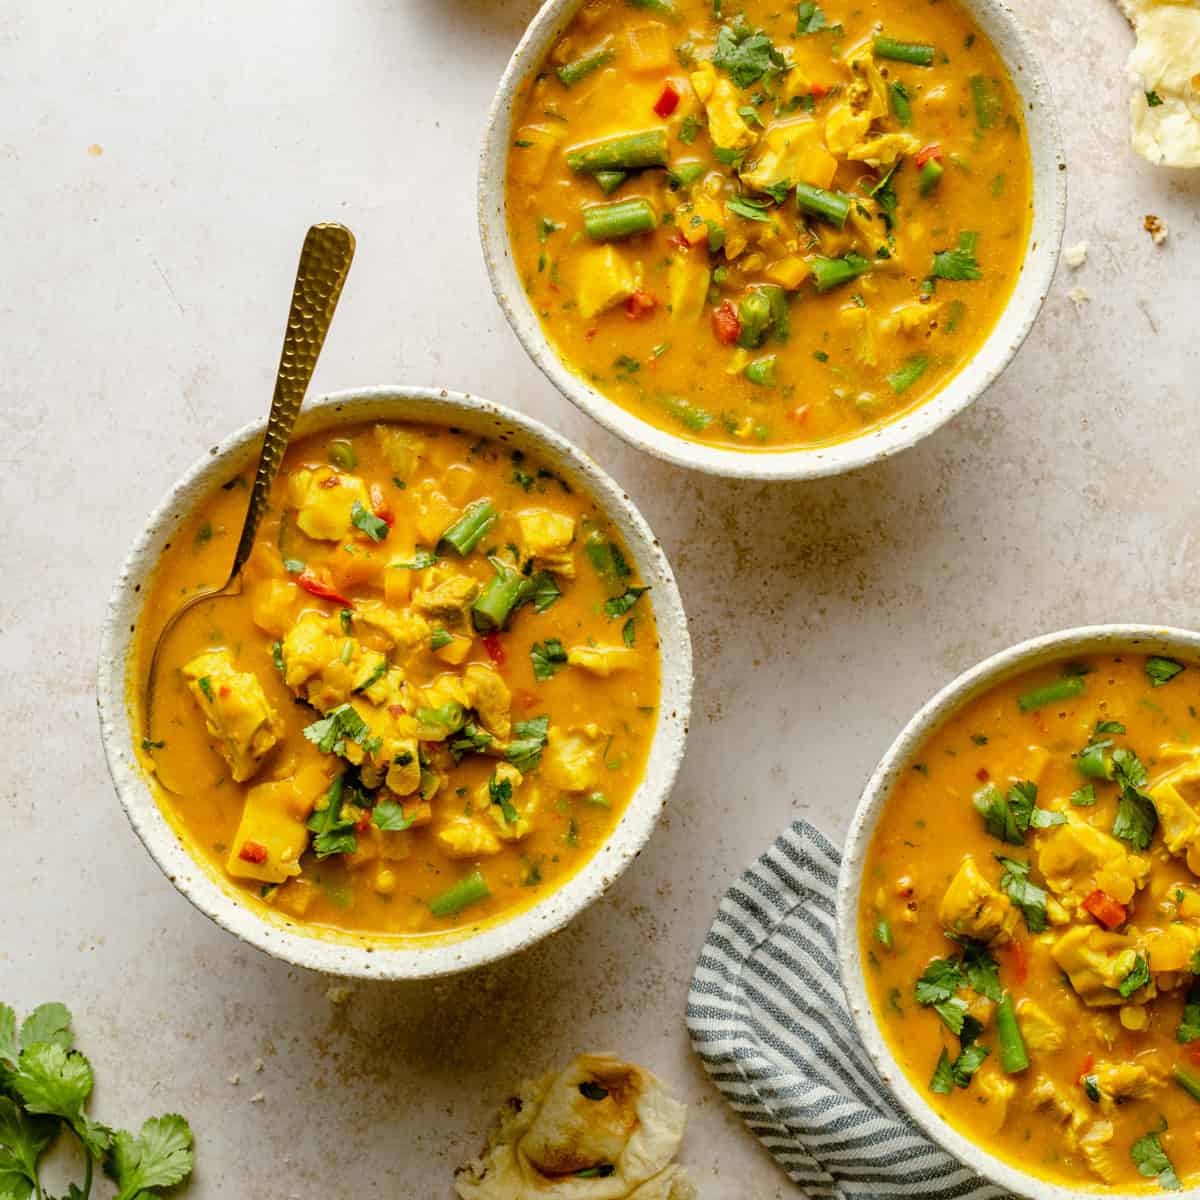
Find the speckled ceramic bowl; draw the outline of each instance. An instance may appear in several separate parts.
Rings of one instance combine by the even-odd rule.
[[[904,774],[928,737],[978,696],[1011,677],[1057,659],[1090,653],[1129,653],[1200,658],[1200,634],[1173,628],[1130,624],[1074,628],[1022,642],[985,660],[946,685],[916,713],[896,738],[867,783],[847,836],[839,880],[837,929],[840,972],[846,996],[859,1033],[878,1072],[901,1104],[933,1139],[963,1163],[1015,1195],[1038,1200],[1072,1200],[1084,1193],[1126,1199],[1115,1191],[1082,1192],[1033,1177],[998,1158],[950,1127],[937,1113],[900,1067],[877,1025],[867,991],[858,932],[858,909],[865,861],[878,820],[897,778]],[[1188,1200],[1200,1200],[1200,1187],[1176,1194]]]
[[[189,470],[154,511],[134,543],[113,589],[100,649],[98,695],[102,739],[114,784],[134,829],[165,874],[188,899],[223,928],[272,955],[299,965],[342,975],[390,979],[433,977],[465,970],[522,950],[559,928],[600,897],[639,852],[654,829],[678,771],[686,740],[693,678],[690,639],[678,589],[661,546],[627,494],[589,458],[562,437],[527,416],[476,397],[422,388],[385,387],[330,395],[307,406],[298,423],[296,437],[343,424],[379,419],[420,421],[448,425],[497,440],[542,459],[573,485],[591,494],[618,528],[652,594],[661,648],[662,700],[646,773],[609,840],[573,877],[531,909],[464,932],[399,939],[313,935],[247,906],[213,868],[193,856],[160,809],[157,788],[134,752],[135,710],[131,702],[140,685],[134,635],[148,581],[162,552],[181,522],[210,490],[256,461],[264,425],[259,421],[232,434]]]
[[[1050,287],[1060,250],[1066,211],[1066,161],[1048,83],[1006,0],[959,0],[998,47],[1024,103],[1033,167],[1034,215],[1022,274],[999,322],[976,356],[932,399],[854,438],[813,449],[740,451],[691,441],[654,426],[606,397],[565,363],[546,336],[524,290],[509,245],[505,191],[506,156],[513,136],[513,106],[520,83],[537,70],[584,0],[547,0],[525,33],[508,64],[491,107],[479,167],[477,207],[482,246],[493,289],[507,319],[533,361],[564,396],[611,431],[665,461],[718,475],[766,480],[813,478],[845,472],[874,462],[915,444],[972,404],[1002,372],[1026,338]]]

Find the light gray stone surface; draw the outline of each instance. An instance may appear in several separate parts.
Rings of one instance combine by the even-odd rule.
[[[950,675],[1015,639],[1069,624],[1114,619],[1197,624],[1196,466],[1200,432],[1200,181],[1148,168],[1127,150],[1124,63],[1130,36],[1108,0],[1017,4],[1042,53],[1059,100],[1072,173],[1068,243],[1089,242],[1088,263],[1059,277],[1032,337],[1002,381],[964,417],[913,451],[848,479],[761,488],[693,477],[650,461],[572,411],[528,364],[490,297],[474,228],[474,157],[491,91],[533,5],[462,0],[73,5],[11,0],[0,9],[0,525],[5,588],[0,626],[0,721],[6,744],[0,860],[0,996],[22,1008],[56,997],[72,1006],[99,1077],[98,1114],[127,1123],[168,1108],[188,1113],[199,1137],[195,1198],[316,1196],[331,1185],[363,1196],[448,1197],[451,1167],[475,1148],[511,1082],[586,1048],[613,1047],[672,1079],[694,1110],[685,1154],[709,1200],[769,1200],[793,1189],[714,1093],[688,1048],[681,1015],[692,963],[722,889],[799,812],[839,837],[866,775],[909,712]],[[180,899],[131,834],[107,780],[97,736],[92,685],[97,637],[109,585],[142,517],[189,461],[267,405],[296,252],[308,222],[341,219],[358,233],[359,253],[315,385],[322,390],[386,382],[454,385],[528,410],[579,441],[631,490],[671,554],[691,617],[699,670],[692,744],[667,820],[606,901],[538,950],[463,979],[421,986],[355,986],[343,1005],[326,998],[330,984],[239,947]],[[1147,212],[1167,218],[1171,238],[1158,250],[1140,227]]]

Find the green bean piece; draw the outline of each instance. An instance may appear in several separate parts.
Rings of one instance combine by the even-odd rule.
[[[879,58],[927,67],[933,64],[936,49],[929,45],[900,41],[881,34],[874,37],[874,54]]]
[[[628,0],[630,6],[639,9],[652,11],[664,16],[674,17],[677,13],[671,0]]]
[[[870,270],[870,262],[862,256],[852,252],[840,258],[816,257],[811,264],[815,286],[819,292],[824,293],[850,282]]]
[[[712,413],[700,406],[694,404],[685,398],[675,395],[664,395],[659,398],[663,408],[673,419],[686,428],[695,432],[701,432],[711,424],[714,418]]]
[[[844,226],[850,211],[851,201],[849,197],[807,183],[798,183],[795,189],[798,208],[802,211],[819,216],[839,228]]]
[[[672,187],[677,189],[689,187],[704,175],[707,169],[704,163],[690,161],[677,164],[668,170],[668,178]]]
[[[627,179],[627,173],[622,171],[600,171],[595,174],[594,178],[604,194],[609,196]]]
[[[744,295],[739,304],[738,314],[740,322],[740,332],[738,338],[738,345],[744,348],[753,349],[761,345],[771,324],[772,312],[771,301],[762,289],[753,289]]]
[[[556,72],[561,83],[568,89],[614,59],[615,53],[611,47],[604,46],[592,51],[578,59],[559,67]]]
[[[566,160],[573,173],[594,175],[602,171],[626,171],[663,166],[667,163],[668,139],[667,130],[660,128],[606,139],[587,145],[569,153]]]
[[[877,942],[886,949],[892,949],[894,945],[893,933],[891,923],[886,917],[880,916],[877,920],[875,928],[875,937]]]
[[[485,879],[479,870],[475,870],[433,898],[429,903],[430,910],[435,916],[446,917],[455,915],[467,907],[489,897],[491,894]]]
[[[336,439],[330,443],[327,449],[327,455],[330,463],[342,470],[351,470],[357,466],[358,458],[353,446],[347,439]]]
[[[526,598],[533,586],[532,582],[513,566],[501,559],[494,557],[489,560],[496,574],[482,590],[472,605],[473,624],[478,632],[487,633],[502,629],[519,603]]]
[[[1175,1083],[1195,1100],[1200,1101],[1200,1076],[1183,1066],[1177,1064],[1173,1068],[1172,1072]]]
[[[607,204],[591,205],[584,208],[584,223],[587,234],[594,241],[616,241],[652,231],[657,226],[657,218],[653,207],[646,198],[639,197]]]
[[[472,551],[498,518],[498,514],[489,498],[481,498],[468,506],[460,516],[441,536],[438,546],[449,545],[463,557]]]
[[[1006,991],[997,1005],[996,1012],[997,1031],[999,1047],[999,1059],[1003,1070],[1009,1074],[1019,1073],[1029,1068],[1030,1062],[1017,1019],[1015,1008],[1010,993]]]
[[[1022,712],[1032,711],[1046,705],[1071,699],[1083,693],[1086,685],[1083,676],[1074,675],[1064,677],[1052,683],[1031,690],[1018,697],[1018,706]]]
[[[919,354],[911,357],[895,371],[886,377],[895,395],[901,395],[911,388],[925,372],[930,364],[927,356]]]
[[[771,306],[771,331],[775,338],[781,341],[787,341],[790,336],[790,313],[787,292],[779,285],[761,285],[758,290],[766,296]]]
[[[927,196],[938,186],[944,173],[944,168],[935,159],[931,158],[924,163],[919,176],[919,191],[922,196]]]
[[[743,374],[748,381],[758,386],[771,387],[775,385],[776,355],[771,355],[751,362],[745,368]]]

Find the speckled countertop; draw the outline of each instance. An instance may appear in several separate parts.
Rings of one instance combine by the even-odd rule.
[[[705,479],[655,464],[575,413],[528,363],[490,296],[474,230],[474,159],[493,86],[534,5],[528,0],[295,0],[290,5],[9,2],[0,8],[0,531],[5,583],[0,629],[0,726],[6,731],[0,869],[0,996],[22,1009],[52,997],[70,1004],[100,1080],[95,1111],[126,1124],[167,1108],[186,1112],[199,1136],[194,1198],[316,1196],[331,1184],[360,1196],[449,1197],[452,1166],[474,1150],[511,1082],[587,1048],[610,1047],[658,1069],[693,1106],[685,1154],[707,1200],[767,1200],[795,1190],[719,1100],[689,1050],[681,1018],[688,979],[720,892],[796,813],[841,836],[866,775],[910,711],[953,674],[1016,639],[1069,624],[1117,619],[1200,624],[1197,463],[1200,440],[1200,179],[1150,169],[1127,150],[1124,62],[1130,36],[1109,0],[1017,4],[1057,91],[1071,168],[1068,243],[1089,242],[1087,264],[1059,275],[1034,334],[1000,383],[966,415],[914,450],[852,477],[770,488]],[[314,387],[324,390],[387,382],[451,385],[527,409],[585,446],[631,491],[669,551],[689,610],[699,665],[692,744],[666,819],[648,848],[603,902],[535,951],[460,979],[422,985],[354,985],[340,1005],[326,995],[332,983],[246,950],[190,908],[152,864],[122,816],[102,762],[92,690],[98,634],[109,585],[143,516],[187,463],[266,406],[297,247],[309,221],[329,217],[355,229],[359,253]],[[1157,249],[1141,227],[1147,212],[1167,219],[1171,237]]]

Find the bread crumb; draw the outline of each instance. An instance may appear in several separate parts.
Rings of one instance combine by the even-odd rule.
[[[253,1104],[265,1103],[265,1096],[263,1092],[258,1092],[251,1097],[249,1102]]]
[[[351,988],[339,985],[335,985],[328,988],[325,993],[326,998],[329,1003],[336,1005],[342,1005],[352,996],[353,992]]]
[[[1088,244],[1085,240],[1074,245],[1065,248],[1063,254],[1063,260],[1070,269],[1074,270],[1080,268],[1086,261],[1088,253]]]
[[[1168,226],[1165,220],[1153,214],[1149,214],[1144,217],[1143,227],[1150,235],[1153,242],[1156,246],[1161,246],[1166,242],[1169,232]]]
[[[262,1073],[265,1066],[264,1061],[261,1057],[255,1059],[254,1066],[254,1071],[257,1073]]]
[[[1092,299],[1091,294],[1086,288],[1080,287],[1074,287],[1068,293],[1068,297],[1079,310]]]
[[[240,1082],[240,1075],[235,1073],[227,1078],[227,1082],[233,1086],[237,1086]]]

